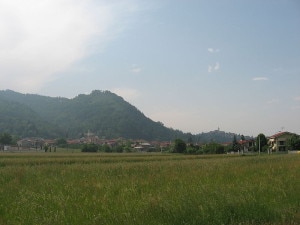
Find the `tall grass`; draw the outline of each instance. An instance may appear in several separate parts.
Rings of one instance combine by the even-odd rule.
[[[244,157],[228,156],[194,156],[147,154],[77,154],[41,153],[39,154],[0,154],[0,224],[14,225],[39,224],[47,225],[64,224],[81,225],[108,224],[181,224],[300,224],[300,155],[251,156]]]

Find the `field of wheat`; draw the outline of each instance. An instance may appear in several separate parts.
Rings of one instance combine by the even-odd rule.
[[[146,224],[168,225],[220,224],[300,224],[300,155],[222,156],[199,156],[164,154],[109,154],[65,153],[0,153],[0,225],[33,225],[41,224],[45,225],[68,224],[76,225],[121,224],[135,225]]]

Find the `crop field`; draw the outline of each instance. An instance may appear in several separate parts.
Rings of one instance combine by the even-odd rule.
[[[189,155],[133,153],[129,154],[69,153],[0,153],[0,225],[54,225],[58,224],[79,225],[107,225],[118,224],[139,225],[143,224],[152,225],[239,224],[281,224],[300,224],[300,154],[240,156],[234,155],[221,155],[193,156]]]

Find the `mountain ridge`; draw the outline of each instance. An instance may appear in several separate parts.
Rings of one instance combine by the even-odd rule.
[[[33,135],[51,137],[77,138],[82,136],[89,130],[101,137],[106,138],[115,138],[122,137],[128,139],[142,139],[149,140],[168,141],[180,138],[187,141],[200,142],[204,143],[213,141],[218,142],[230,142],[235,134],[221,131],[213,133],[209,132],[196,135],[165,127],[161,122],[155,122],[146,116],[134,106],[127,102],[121,97],[109,91],[94,90],[89,94],[80,94],[71,99],[60,97],[52,97],[33,94],[24,94],[9,90],[0,90],[0,132],[8,132],[23,137]],[[32,124],[27,127],[24,125],[18,128],[18,124],[25,124],[27,123]],[[11,124],[13,120],[19,122]],[[16,106],[18,113],[14,112]]]

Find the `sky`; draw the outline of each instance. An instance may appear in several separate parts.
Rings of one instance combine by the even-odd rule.
[[[108,90],[117,94],[136,107],[152,120],[161,122],[167,127],[197,134],[218,129],[228,132],[253,136],[263,133],[268,136],[283,130],[300,134],[300,1],[295,0],[123,0],[0,0],[0,90],[10,89],[22,93],[30,93],[56,97],[73,98],[79,94],[89,94],[93,90]]]

